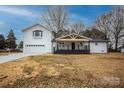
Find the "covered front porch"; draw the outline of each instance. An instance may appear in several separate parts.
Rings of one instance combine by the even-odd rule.
[[[86,53],[90,53],[90,40],[89,42],[90,38],[89,38],[75,34],[71,34],[69,35],[68,35],[58,38],[55,39],[54,45],[53,49],[54,47],[53,51],[54,50],[53,52],[56,54],[79,54]]]

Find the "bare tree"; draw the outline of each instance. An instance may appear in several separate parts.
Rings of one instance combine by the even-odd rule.
[[[100,17],[96,23],[96,26],[97,28],[105,33],[106,33],[107,38],[109,38],[112,44],[114,42],[115,49],[117,52],[118,47],[122,41],[122,38],[124,38],[124,9],[119,7],[117,8],[116,8],[106,14],[105,14],[101,17]]]
[[[88,30],[88,29],[85,31],[83,33],[84,36],[89,37],[93,39],[100,39],[101,41],[101,39],[105,40],[106,38],[106,34],[101,31],[100,31],[97,29],[91,28],[93,29]]]
[[[110,22],[111,26],[110,26],[113,36],[115,40],[115,49],[116,51],[118,47],[121,42],[121,41],[124,37],[124,9],[120,8],[116,8],[118,9],[113,10],[111,16],[111,20],[113,21]],[[112,16],[112,14],[113,14],[113,15]]]
[[[85,29],[85,25],[83,23],[79,22],[72,25],[72,31],[74,31],[79,34],[79,33],[84,31]]]
[[[64,8],[64,6],[53,6],[49,8],[47,12],[45,12],[42,16],[43,21],[44,19],[45,25],[49,30],[56,32],[54,33],[57,33],[60,29],[61,31],[64,27],[65,26],[67,25],[68,21],[68,17],[67,13]]]
[[[110,24],[109,20],[110,22],[109,18],[110,18],[109,14],[106,13],[102,15],[103,16],[98,17],[97,22],[96,20],[95,24],[93,28],[95,28],[99,30],[100,31],[104,32],[106,34],[106,38],[109,38],[110,30],[109,22]]]

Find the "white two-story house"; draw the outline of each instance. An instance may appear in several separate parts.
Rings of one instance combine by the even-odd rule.
[[[66,54],[71,53],[73,54],[82,53],[80,54],[85,53],[107,53],[108,51],[108,46],[107,48],[108,41],[104,40],[94,40],[90,38],[80,35],[75,33],[66,35],[56,38],[54,38],[54,36],[52,32],[53,31],[50,31],[46,28],[40,24],[35,24],[35,25],[28,27],[24,29],[23,30],[23,37],[24,41],[23,48],[23,52],[27,54],[36,54],[53,53]]]

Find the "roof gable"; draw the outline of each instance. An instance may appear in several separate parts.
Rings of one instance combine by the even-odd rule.
[[[85,36],[73,33],[68,35],[67,35],[54,39],[57,41],[88,41],[93,39],[86,37]]]
[[[36,26],[39,26],[47,30],[49,30],[47,28],[42,25],[37,23],[38,24],[35,24],[26,28],[25,28],[21,31],[25,31]]]

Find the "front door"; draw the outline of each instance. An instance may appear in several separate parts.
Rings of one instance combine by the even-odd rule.
[[[72,43],[72,50],[75,50],[75,43]]]

